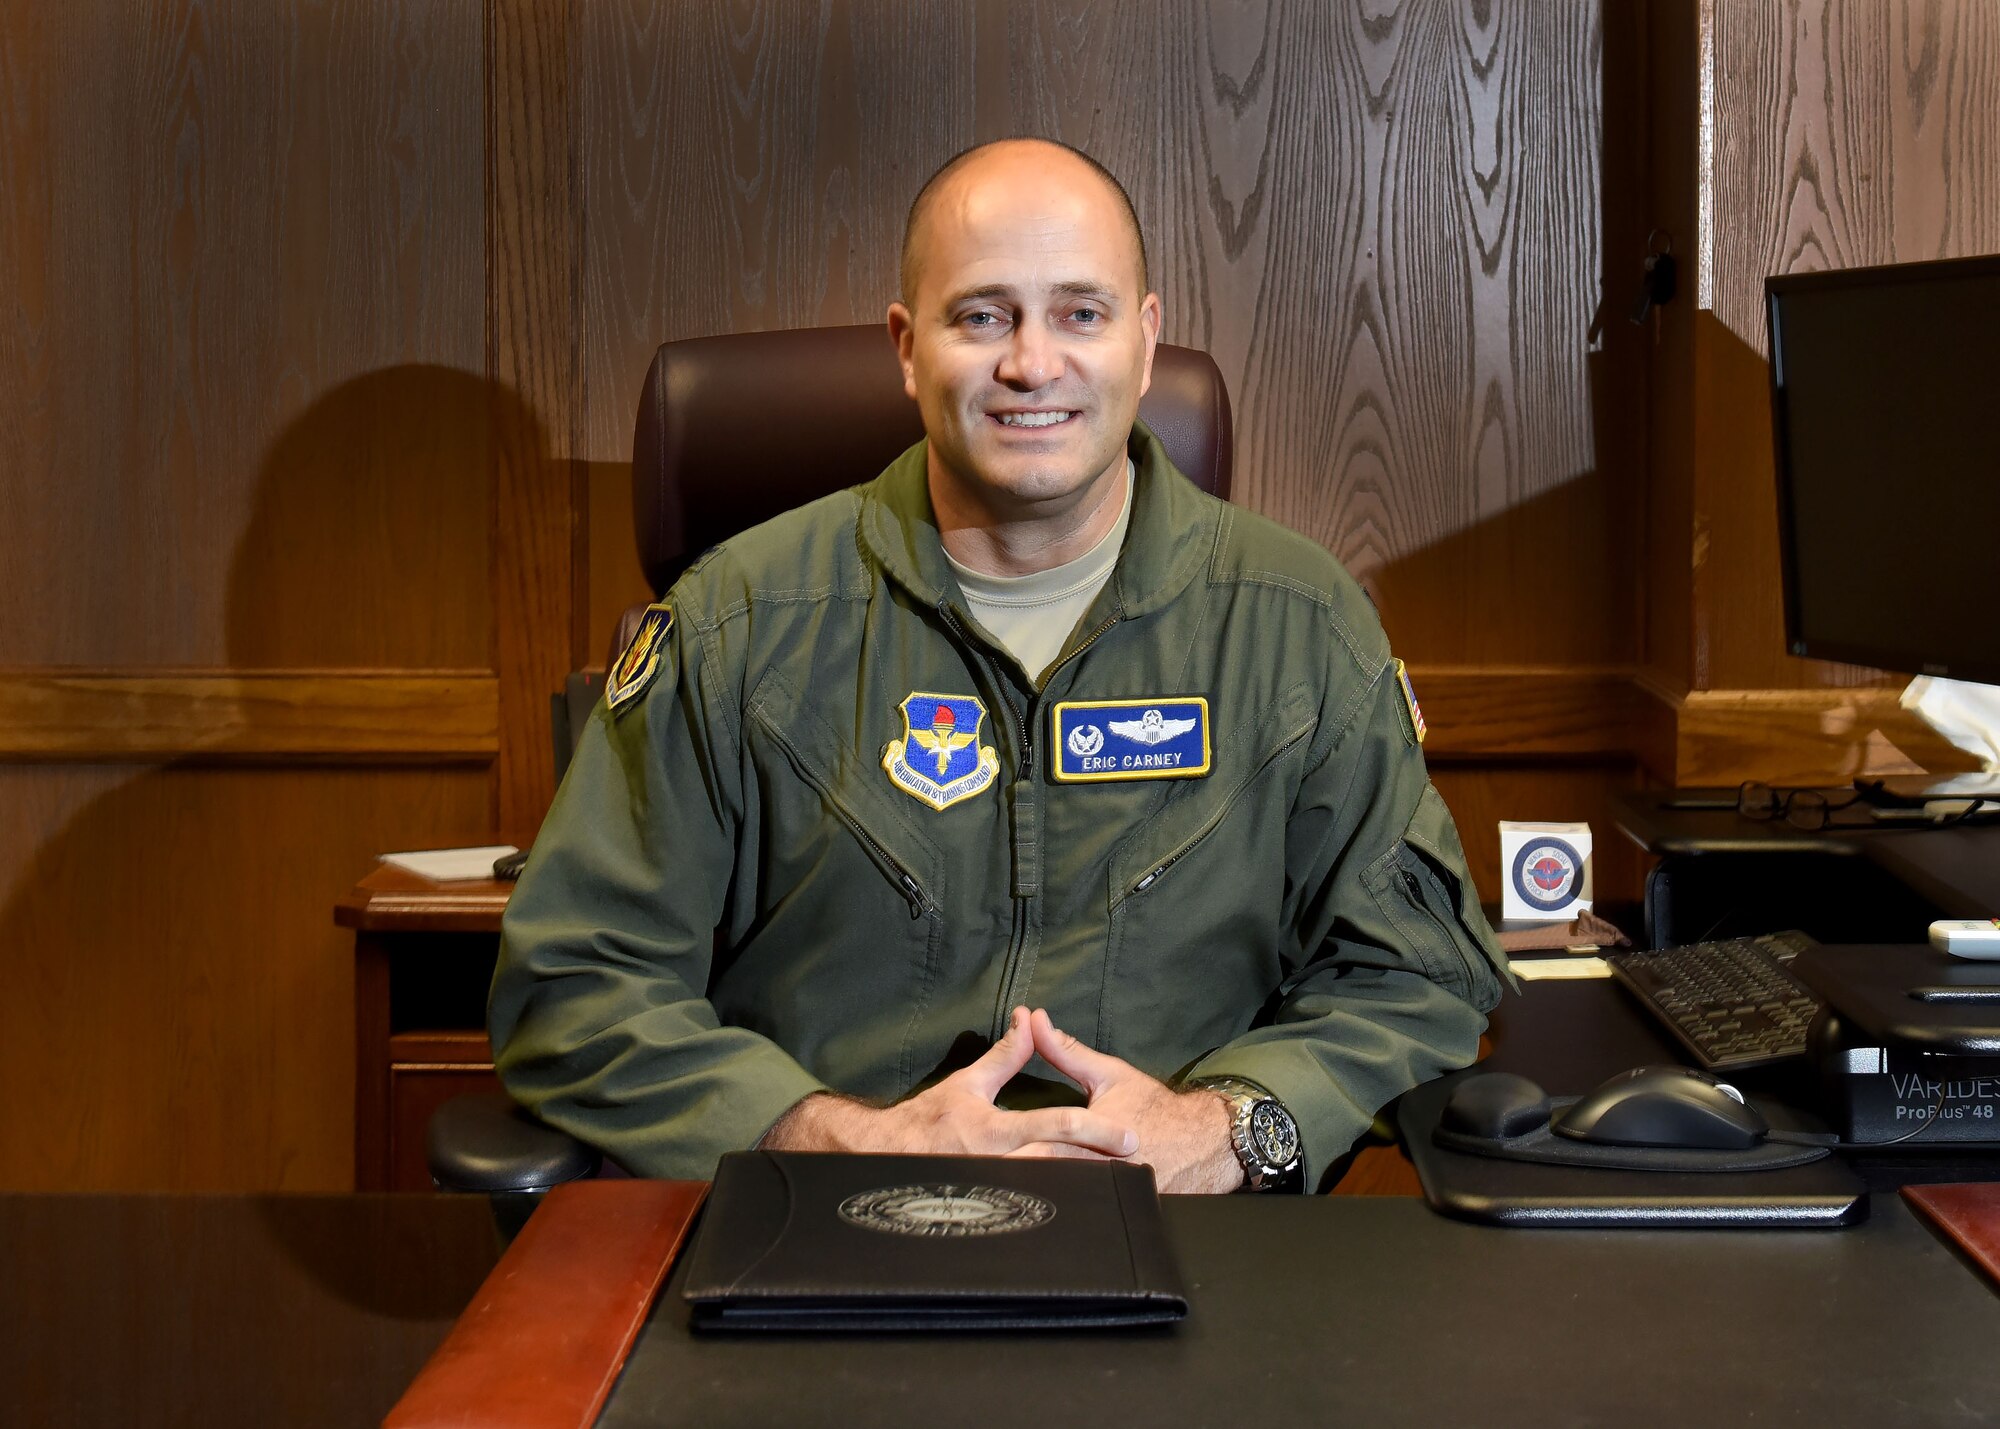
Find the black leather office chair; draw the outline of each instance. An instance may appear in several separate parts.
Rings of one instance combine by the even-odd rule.
[[[664,594],[695,557],[728,537],[818,497],[870,480],[924,433],[918,410],[903,391],[900,365],[883,325],[867,325],[721,336],[665,343],[656,352],[642,391],[634,442],[633,482],[635,527],[641,566],[655,594]],[[432,1176],[443,1190],[535,1190],[596,1171],[597,1156],[498,1097],[466,1097],[447,1104],[434,1116],[426,1142]],[[1207,353],[1162,344],[1156,351],[1152,386],[1140,404],[1140,417],[1160,438],[1173,463],[1204,489],[1227,500],[1233,457],[1231,407],[1221,373]],[[624,649],[645,607],[625,611],[608,647],[607,668]]]

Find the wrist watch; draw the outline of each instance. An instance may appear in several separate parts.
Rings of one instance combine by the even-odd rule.
[[[1303,1163],[1301,1139],[1294,1118],[1268,1090],[1246,1079],[1228,1076],[1192,1078],[1186,1085],[1216,1092],[1226,1100],[1231,1117],[1231,1138],[1234,1152],[1245,1173],[1244,1190],[1251,1192],[1295,1192],[1303,1189]]]

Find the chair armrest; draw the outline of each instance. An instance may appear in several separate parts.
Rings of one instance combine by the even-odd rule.
[[[540,1123],[501,1092],[461,1096],[441,1105],[432,1115],[426,1134],[427,1161],[434,1183],[442,1191],[482,1193],[537,1192],[567,1181],[594,1176],[600,1167],[602,1154],[563,1132]]]

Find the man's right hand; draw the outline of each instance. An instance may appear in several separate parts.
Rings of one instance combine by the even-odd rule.
[[[1050,1143],[1112,1158],[1127,1156],[1138,1148],[1137,1131],[1083,1105],[1012,1112],[993,1105],[1002,1087],[1026,1065],[1036,1051],[1026,1008],[1015,1008],[1006,1034],[976,1061],[924,1091],[889,1107],[876,1107],[825,1092],[807,1096],[775,1123],[758,1144],[766,1150],[1001,1155],[1039,1143]]]

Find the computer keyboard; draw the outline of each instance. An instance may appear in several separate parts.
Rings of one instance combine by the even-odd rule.
[[[1823,1004],[1787,972],[1787,965],[1799,953],[1817,945],[1802,932],[1792,931],[1657,950],[1605,954],[1612,971],[1707,1069],[1716,1071],[1760,1066],[1804,1053],[1808,1026]]]

